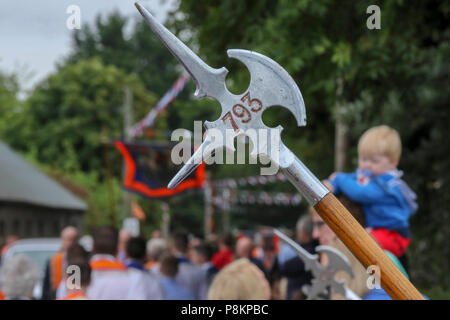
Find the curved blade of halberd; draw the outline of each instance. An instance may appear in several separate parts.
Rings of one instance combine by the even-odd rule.
[[[308,299],[313,299],[317,297],[323,290],[329,286],[332,288],[334,293],[339,293],[345,297],[346,295],[345,284],[344,286],[345,280],[336,279],[335,275],[339,271],[344,271],[353,277],[353,274],[350,263],[345,255],[336,249],[329,246],[316,246],[316,252],[321,253],[325,253],[328,258],[328,262],[326,266],[321,268],[320,272],[316,274],[313,273],[315,278],[312,282],[312,285],[308,293]]]
[[[155,19],[143,6],[136,2],[135,5],[150,27],[153,31],[160,39],[174,56],[180,61],[193,78],[197,86],[195,94],[196,98],[201,98],[207,96],[214,98],[217,100],[227,91],[225,84],[225,79],[228,72],[226,68],[215,69],[209,66],[181,41],[166,28]]]
[[[316,248],[316,252],[323,253],[327,255],[328,259],[328,263],[327,268],[331,269],[335,273],[339,271],[343,271],[347,273],[352,277],[354,277],[353,270],[352,272],[351,264],[346,256],[335,248],[328,246],[319,246]]]
[[[286,235],[280,231],[276,229],[273,229],[274,233],[282,240],[285,242],[294,249],[305,265],[305,269],[308,270],[318,271],[319,270],[315,270],[319,267],[318,260],[318,255],[315,255],[311,254],[298,244]]]
[[[292,78],[283,67],[273,60],[259,53],[251,51],[239,49],[231,49],[227,51],[229,57],[239,60],[245,64],[249,71],[251,77],[248,91],[254,95],[257,93],[264,93],[264,108],[277,105],[284,107],[291,111],[296,118],[298,126],[306,126],[306,114],[304,101],[300,89]]]

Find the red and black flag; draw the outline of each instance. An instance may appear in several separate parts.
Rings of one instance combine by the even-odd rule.
[[[205,163],[203,163],[185,180],[172,190],[167,188],[168,183],[181,167],[181,165],[175,165],[171,160],[171,150],[175,143],[125,143],[121,141],[115,141],[115,146],[121,153],[125,162],[125,172],[124,176],[123,187],[131,191],[150,198],[160,198],[172,196],[184,191],[195,188],[202,188],[205,180]]]

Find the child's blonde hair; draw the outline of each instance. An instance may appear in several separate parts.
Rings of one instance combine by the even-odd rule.
[[[381,125],[369,129],[363,134],[359,140],[358,147],[358,151],[359,155],[366,155],[381,154],[387,157],[391,160],[400,160],[402,146],[400,137],[397,131],[385,125]]]

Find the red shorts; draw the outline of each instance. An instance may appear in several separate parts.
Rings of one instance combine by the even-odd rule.
[[[375,228],[370,231],[370,233],[376,240],[381,247],[381,248],[389,251],[398,257],[404,255],[412,239],[408,238],[402,237],[399,233],[395,231],[382,228]]]

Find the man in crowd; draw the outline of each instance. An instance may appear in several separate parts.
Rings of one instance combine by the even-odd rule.
[[[199,266],[202,273],[200,284],[199,293],[199,299],[203,300],[207,300],[208,291],[211,283],[214,277],[218,271],[213,265],[210,260],[212,256],[212,248],[208,244],[204,243],[200,243],[192,248],[192,252],[191,254],[193,263]]]
[[[236,246],[236,254],[237,258],[247,258],[247,259],[258,267],[267,277],[263,264],[261,260],[257,258],[252,256],[252,252],[254,248],[253,240],[251,238],[244,236],[243,236],[237,241]]]
[[[295,299],[301,299],[306,298],[301,288],[305,285],[311,284],[312,276],[311,271],[306,271],[304,263],[293,249],[288,244],[282,244],[278,257],[278,261],[280,269],[280,275],[288,278],[287,289],[287,293],[286,297],[288,300]],[[312,238],[312,233],[313,227],[311,215],[306,214],[299,219],[296,226],[296,239],[299,245],[303,247],[307,251],[313,255],[315,252],[315,248],[319,243]]]
[[[178,268],[180,264],[179,260],[174,256],[170,254],[166,254],[161,258],[160,262],[161,284],[163,291],[163,296],[165,300],[193,300],[196,298],[192,292],[189,289],[182,285],[177,281],[175,279],[179,270]]]
[[[146,240],[140,237],[132,237],[128,242],[126,247],[128,272],[130,273],[132,292],[144,292],[146,300],[158,300],[162,299],[162,293],[157,276],[155,274],[148,271],[144,268],[146,253]]]
[[[228,264],[232,262],[234,258],[233,254],[234,248],[234,239],[232,235],[230,234],[226,234],[219,237],[219,251],[214,254],[212,258],[212,262],[215,267],[219,270],[220,270]]]
[[[87,291],[87,296],[92,299],[105,300],[140,299],[145,299],[145,294],[142,290],[138,291],[132,291],[132,282],[126,266],[116,257],[118,248],[118,233],[116,229],[110,226],[102,226],[95,229],[93,233],[93,255],[91,258],[90,263],[92,270],[92,276],[91,283]]]
[[[153,273],[158,274],[159,265],[159,261],[162,254],[168,250],[165,239],[160,238],[151,238],[147,243],[147,262],[144,267],[145,267],[145,269],[150,271]]]
[[[60,285],[57,292],[57,298],[64,300],[87,300],[88,298],[86,294],[87,289],[91,282],[91,268],[89,262],[89,253],[78,243],[74,243],[67,249],[67,260],[68,268],[66,271],[68,276]]]
[[[197,266],[191,263],[187,256],[188,246],[188,235],[183,231],[179,231],[174,234],[173,241],[173,254],[177,259],[179,264],[178,271],[176,278],[176,282],[181,285],[185,287],[191,291],[198,300],[200,296],[200,288],[202,284],[203,274],[202,270]]]
[[[56,298],[56,291],[64,277],[67,264],[67,250],[73,243],[77,243],[79,238],[79,233],[77,228],[72,226],[68,226],[62,230],[61,235],[61,247],[60,251],[51,257],[46,266],[46,267],[43,285],[42,299],[50,299],[52,300]]]

